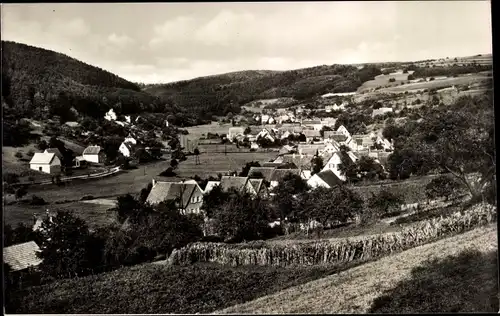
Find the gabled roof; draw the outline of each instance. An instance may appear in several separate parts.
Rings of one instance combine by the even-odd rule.
[[[264,179],[249,179],[250,184],[251,184],[255,191],[256,192],[258,193],[260,190],[264,181]]]
[[[321,121],[322,120],[306,120],[301,123],[304,125],[318,125],[322,124]]]
[[[343,182],[334,172],[329,169],[328,169],[316,174],[317,176],[331,187],[343,183]]]
[[[30,164],[50,164],[56,156],[54,153],[35,153],[31,160],[30,159]]]
[[[324,138],[329,138],[334,140],[338,142],[344,142],[348,137],[342,133],[337,131],[325,131],[324,134]]]
[[[63,157],[62,153],[60,152],[58,148],[48,148],[44,151],[47,153],[53,153],[60,159],[64,158]]]
[[[205,188],[204,193],[208,193],[214,189],[212,188],[216,188],[215,187],[220,185],[220,181],[208,181]]]
[[[101,150],[101,147],[99,146],[89,146],[83,151],[83,155],[99,154]]]
[[[301,176],[300,175],[302,170],[298,169],[275,169],[272,174],[270,181],[274,181],[279,182],[289,173],[290,173]]]
[[[303,130],[302,133],[303,134],[307,137],[321,137],[321,135],[320,131],[314,130]]]
[[[267,181],[270,181],[273,171],[277,168],[276,166],[273,166],[269,167],[252,167],[250,168],[248,173],[248,177],[253,177],[255,173],[256,173],[260,172]]]
[[[242,191],[245,189],[247,181],[248,181],[248,177],[243,177],[227,176],[223,176],[220,183],[222,190],[227,191],[231,189],[235,189],[238,191]]]
[[[261,169],[262,167],[275,168],[279,168],[287,165],[286,163],[278,162],[266,162],[261,164]]]
[[[311,167],[311,159],[314,157],[310,155],[289,154],[288,154],[282,156],[282,162],[285,163],[294,163],[298,168],[305,169],[310,169]]]
[[[36,256],[37,251],[40,251],[40,249],[34,241],[24,243],[10,246],[3,249],[3,259],[4,263],[8,264],[13,271],[18,271],[23,270],[31,266],[37,266],[43,261]]]
[[[157,204],[166,200],[173,200],[178,198],[182,196],[182,207],[187,207],[190,203],[190,198],[193,192],[197,188],[197,184],[192,183],[170,182],[156,182],[147,198],[147,202],[153,204]]]

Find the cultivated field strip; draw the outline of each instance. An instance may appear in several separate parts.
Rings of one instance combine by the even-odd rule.
[[[345,264],[352,262],[362,262],[372,258],[380,257],[412,248],[443,238],[468,231],[475,228],[489,224],[496,221],[496,207],[486,204],[478,204],[462,212],[457,212],[450,216],[430,219],[423,221],[402,229],[401,231],[357,238],[338,239],[285,244],[271,244],[264,242],[258,242],[230,245],[219,243],[194,243],[182,249],[174,250],[168,260],[168,264],[190,264],[196,262],[213,262],[235,266],[242,265],[268,265],[279,266],[300,265]]]
[[[460,254],[464,251],[476,250],[482,253],[489,253],[498,249],[497,242],[497,231],[495,223],[483,228],[478,228],[463,234],[421,246],[368,263],[356,267],[327,277],[294,287],[235,306],[214,312],[214,314],[237,314],[314,313],[368,313],[375,299],[386,291],[394,289],[398,283],[412,278],[412,270],[424,264],[427,260],[442,259]],[[484,272],[484,277],[487,281],[478,286],[486,291],[496,286],[497,281],[494,276],[496,267],[486,266]],[[468,297],[469,301],[461,303],[466,306],[463,311],[472,311],[480,305],[472,297]],[[453,290],[446,288],[444,279],[442,291]],[[432,306],[432,302],[420,302],[424,305],[428,304]],[[459,298],[464,295],[454,295]]]

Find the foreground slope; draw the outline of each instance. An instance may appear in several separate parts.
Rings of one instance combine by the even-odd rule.
[[[280,292],[216,312],[217,313],[242,313],[246,314],[269,313],[355,313],[378,312],[396,313],[441,312],[494,312],[498,311],[497,257],[497,232],[495,224],[484,228],[480,228],[460,235],[422,246],[341,272],[341,273],[284,290]]]

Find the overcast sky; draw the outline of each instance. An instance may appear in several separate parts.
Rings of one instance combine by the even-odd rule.
[[[420,1],[398,2],[383,2],[201,3],[155,3],[91,4],[77,3],[55,4],[42,3],[32,4],[2,4],[2,40],[10,40],[57,51],[112,72],[129,80],[146,83],[167,82],[233,71],[256,69],[285,70],[325,64],[389,61],[408,61],[442,57],[465,56],[492,52],[490,1]]]

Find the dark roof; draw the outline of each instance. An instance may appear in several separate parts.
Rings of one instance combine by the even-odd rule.
[[[157,204],[164,201],[169,200],[173,200],[181,196],[182,192],[182,206],[185,207],[191,205],[190,200],[192,193],[198,188],[197,184],[192,183],[170,182],[157,182],[153,187],[146,201],[152,204]]]
[[[47,147],[46,152],[50,153],[54,153],[59,159],[62,159],[63,157],[62,153],[60,152],[58,148],[48,148]]]
[[[320,178],[331,187],[342,183],[343,182],[334,172],[329,169],[327,169],[317,174],[318,177]]]
[[[301,176],[300,175],[300,169],[275,169],[272,174],[270,181],[275,181],[279,182],[280,181],[289,173],[290,173]]]
[[[302,156],[298,154],[289,154],[287,155],[283,155],[282,158],[283,163],[291,163],[295,164],[298,168],[306,169],[310,169],[311,167],[311,159],[314,157],[310,155],[302,155]]]
[[[8,264],[13,271],[18,271],[23,270],[31,266],[37,266],[43,261],[36,256],[37,251],[41,251],[37,244],[33,241],[30,241],[25,243],[10,246],[3,249],[3,259],[4,263]]]
[[[317,125],[321,124],[321,121],[319,120],[306,120],[302,122],[303,125],[310,124]]]
[[[248,173],[248,177],[250,177],[254,176],[255,173],[260,172],[264,178],[265,179],[268,181],[270,181],[273,172],[277,167],[278,166],[274,166],[272,167],[251,167]]]
[[[242,191],[245,189],[247,181],[248,181],[248,177],[240,177],[228,176],[224,176],[221,178],[221,182],[220,184],[221,188],[223,191],[227,191],[231,189],[235,189],[238,191]]]
[[[337,131],[325,131],[324,134],[324,138],[329,138],[334,140],[338,142],[342,142],[349,138],[342,133]]]

